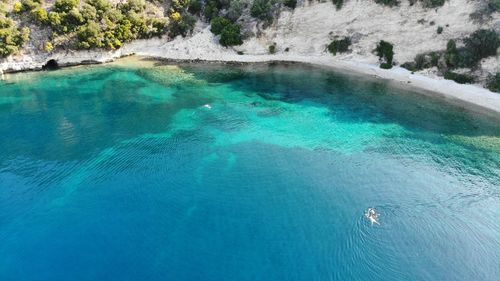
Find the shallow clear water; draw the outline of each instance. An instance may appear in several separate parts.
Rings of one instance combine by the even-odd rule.
[[[0,86],[0,280],[416,280],[497,280],[500,274],[500,126],[498,120],[477,116],[420,95],[393,89],[382,83],[297,65],[257,65],[241,67],[222,65],[169,65],[147,61],[140,65],[129,63],[73,68],[52,72],[10,75]],[[380,225],[371,225],[362,215],[369,206],[380,211]]]

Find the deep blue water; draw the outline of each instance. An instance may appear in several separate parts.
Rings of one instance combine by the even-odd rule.
[[[500,120],[478,115],[419,94],[397,90],[379,81],[371,81],[298,65],[170,65],[157,62],[129,60],[115,64],[72,68],[57,71],[11,75],[0,83],[0,281],[39,280],[366,280],[500,280]],[[375,207],[380,214],[380,225],[371,225],[362,214],[369,207]]]

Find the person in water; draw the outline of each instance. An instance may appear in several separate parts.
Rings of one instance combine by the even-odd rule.
[[[374,208],[368,208],[368,209],[365,214],[365,215],[370,221],[373,226],[374,222],[376,224],[381,224],[378,221],[378,216],[379,216]]]

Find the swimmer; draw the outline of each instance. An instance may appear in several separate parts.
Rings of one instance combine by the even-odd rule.
[[[212,108],[210,104],[205,104],[204,107],[210,109]]]
[[[377,214],[375,209],[373,208],[368,208],[366,212],[365,213],[366,218],[368,218],[373,226],[374,222],[375,224],[380,224],[378,221],[379,214]]]

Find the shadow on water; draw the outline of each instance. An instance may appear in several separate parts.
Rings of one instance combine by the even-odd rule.
[[[481,116],[460,107],[448,104],[438,99],[410,91],[406,91],[389,86],[386,82],[346,75],[315,67],[298,64],[262,64],[222,66],[217,64],[190,65],[182,65],[185,70],[191,72],[198,78],[212,83],[228,83],[237,91],[252,91],[266,100],[296,103],[310,101],[329,108],[332,116],[338,121],[349,122],[395,123],[413,131],[426,131],[438,134],[447,134],[469,136],[500,136],[500,127],[497,119],[486,116]]]

